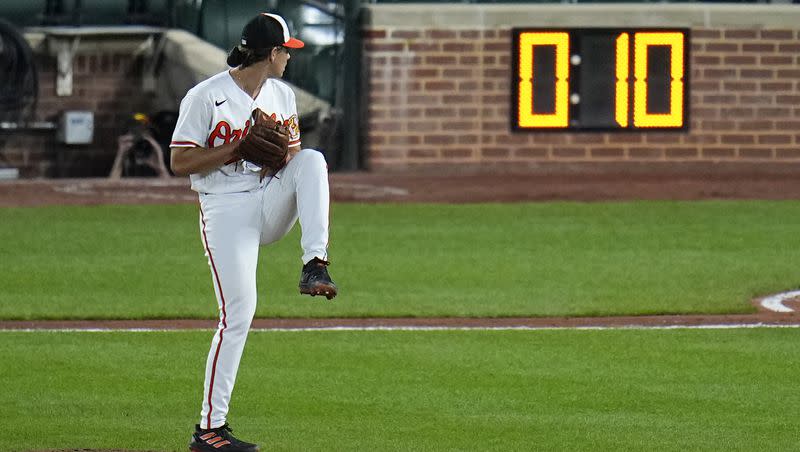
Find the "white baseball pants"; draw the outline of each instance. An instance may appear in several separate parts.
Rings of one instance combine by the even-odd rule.
[[[256,275],[259,247],[275,242],[285,236],[299,218],[301,229],[302,262],[306,263],[316,257],[327,260],[327,247],[329,231],[329,189],[326,163],[322,154],[312,149],[304,149],[295,155],[283,169],[265,185],[253,191],[225,194],[200,194],[200,228],[220,312],[220,320],[212,341],[206,365],[204,392],[200,428],[216,428],[225,424],[230,399],[249,328],[256,309],[257,298]]]

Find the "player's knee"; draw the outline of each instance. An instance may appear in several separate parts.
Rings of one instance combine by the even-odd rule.
[[[301,150],[294,158],[299,160],[302,165],[312,168],[319,168],[323,169],[327,171],[327,163],[323,154],[315,149],[307,148]]]

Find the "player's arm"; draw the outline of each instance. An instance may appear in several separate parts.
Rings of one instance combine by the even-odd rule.
[[[171,147],[171,152],[170,163],[173,173],[178,176],[186,176],[192,174],[203,173],[211,171],[224,165],[233,160],[239,159],[236,149],[239,144],[239,140],[235,142],[226,144],[212,148],[206,148],[197,146],[193,147]]]

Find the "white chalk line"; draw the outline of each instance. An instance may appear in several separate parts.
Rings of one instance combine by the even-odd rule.
[[[789,291],[766,297],[760,301],[762,307],[770,311],[776,312],[787,313],[795,312],[793,309],[784,305],[783,302],[790,299],[800,297],[800,290],[795,291]]]
[[[439,327],[433,326],[390,326],[356,327],[347,326],[337,327],[265,328],[254,328],[249,331],[259,333],[270,332],[362,332],[385,331],[389,332],[404,331],[416,332],[439,331],[552,331],[575,330],[600,331],[609,330],[702,330],[735,329],[776,328],[800,328],[800,324],[743,323],[739,324],[670,325],[657,325],[573,326],[518,326],[496,327],[475,327],[465,326],[453,327],[443,326]],[[96,333],[112,333],[116,332],[135,333],[166,332],[212,331],[216,329],[210,328],[179,329],[173,328],[77,328],[45,329],[28,328],[24,329],[0,329],[0,333],[7,332],[20,332],[73,333],[77,332]]]

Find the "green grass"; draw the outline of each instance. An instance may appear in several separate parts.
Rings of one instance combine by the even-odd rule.
[[[299,296],[296,288],[300,269],[298,228],[278,244],[262,249],[259,265],[259,316],[534,316],[752,312],[751,297],[800,287],[800,233],[800,201],[555,203],[467,205],[334,204],[330,249],[331,273],[342,291],[334,304]],[[18,208],[0,209],[0,319],[54,318],[213,318],[216,314],[210,275],[198,234],[196,205]]]
[[[800,361],[800,329],[756,329],[728,330],[485,331],[255,332],[250,335],[231,406],[230,421],[241,437],[281,451],[381,450],[413,451],[642,450],[679,451],[695,450],[748,451],[797,450],[800,409],[795,362]],[[4,389],[0,394],[0,422],[4,427],[0,450],[92,449],[185,450],[191,428],[198,419],[204,362],[211,331],[141,333],[31,333],[0,331],[0,351],[6,364],[0,368]]]

